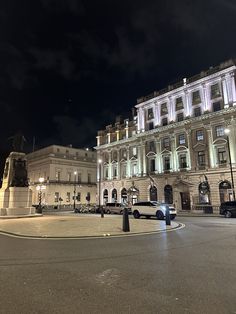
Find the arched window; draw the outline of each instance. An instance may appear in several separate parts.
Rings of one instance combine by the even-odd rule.
[[[219,185],[220,202],[221,203],[225,202],[226,201],[233,200],[233,196],[230,182],[228,181],[222,181]]]
[[[127,200],[128,202],[127,197],[127,191],[124,187],[121,192],[121,203],[127,204]]]
[[[116,202],[117,200],[117,191],[118,190],[114,189],[112,191],[112,202]]]
[[[157,201],[157,188],[155,186],[151,186],[149,191],[150,197],[150,201]]]
[[[103,204],[106,204],[108,201],[108,191],[106,188],[103,193]]]
[[[173,193],[172,186],[170,185],[166,185],[164,188],[164,195],[165,203],[169,204],[173,204]]]

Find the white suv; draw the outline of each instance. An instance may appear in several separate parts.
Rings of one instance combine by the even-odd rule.
[[[134,218],[139,218],[140,216],[144,216],[148,217],[153,216],[157,217],[157,219],[161,220],[165,218],[166,208],[168,205],[169,207],[169,211],[171,220],[173,220],[176,216],[176,210],[172,205],[156,202],[158,201],[147,201],[143,202],[139,202],[135,203],[132,207],[132,211]]]

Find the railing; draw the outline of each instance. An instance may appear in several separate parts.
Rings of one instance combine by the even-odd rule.
[[[214,212],[218,212],[219,214],[219,210],[220,206],[219,205],[215,205],[201,204],[195,204],[197,205],[192,205],[192,211],[201,211],[207,214],[208,213],[210,214]]]

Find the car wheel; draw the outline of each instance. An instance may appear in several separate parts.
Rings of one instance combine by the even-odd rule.
[[[134,218],[136,219],[140,218],[140,214],[138,210],[135,210],[133,213]]]
[[[149,219],[149,215],[146,215],[146,219]]]
[[[232,213],[230,211],[226,211],[225,214],[225,218],[231,218],[232,217]]]
[[[111,212],[112,211],[108,210],[107,209],[106,214],[111,214]]]
[[[160,211],[160,210],[156,212],[156,216],[158,220],[163,220],[164,219],[164,215],[162,211]]]

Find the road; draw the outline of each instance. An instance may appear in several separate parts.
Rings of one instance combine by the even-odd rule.
[[[103,314],[130,313],[202,313],[227,314],[236,312],[236,219],[232,219],[200,217],[178,217],[177,221],[183,222],[186,226],[184,229],[160,234],[119,238],[90,239],[82,240],[49,240],[21,239],[0,235],[1,256],[0,261],[0,278],[1,314],[66,313],[99,313]]]

